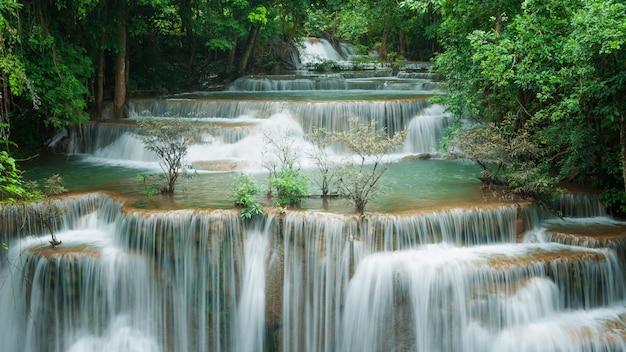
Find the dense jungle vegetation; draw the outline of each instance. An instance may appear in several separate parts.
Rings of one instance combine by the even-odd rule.
[[[364,52],[377,51],[379,59],[396,65],[408,60],[430,60],[447,83],[448,95],[439,98],[459,119],[455,130],[450,133],[447,146],[484,165],[483,182],[504,184],[517,194],[541,200],[549,197],[564,183],[592,186],[602,190],[605,203],[618,212],[626,202],[626,49],[626,0],[519,1],[473,0],[380,0],[290,0],[104,0],[28,1],[0,0],[0,85],[1,89],[0,132],[4,145],[0,160],[1,197],[12,198],[21,184],[15,159],[39,153],[53,132],[95,119],[104,110],[106,101],[112,102],[114,118],[126,117],[126,98],[199,89],[216,89],[235,78],[252,73],[277,73],[290,68],[286,59],[298,39],[305,36],[325,37],[333,42],[348,41]]]

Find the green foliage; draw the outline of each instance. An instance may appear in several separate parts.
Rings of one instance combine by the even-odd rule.
[[[9,153],[5,151],[0,151],[0,203],[13,204],[20,202],[38,201],[42,199],[43,195],[41,192],[27,188],[22,176],[22,172],[18,167],[15,159],[9,155]]]
[[[15,204],[41,201],[45,198],[59,195],[68,192],[63,183],[61,175],[55,174],[43,180],[43,187],[40,187],[38,183],[34,181],[25,181],[22,176],[22,172],[17,165],[16,160],[5,151],[0,151],[0,204]]]
[[[393,136],[389,136],[385,128],[376,129],[376,122],[362,123],[354,117],[350,121],[349,130],[338,133],[334,136],[335,140],[346,145],[351,152],[357,156],[358,162],[350,161],[338,170],[337,183],[342,192],[351,199],[357,212],[363,214],[369,201],[381,191],[379,181],[390,165],[385,159],[386,155],[398,149],[403,143],[406,136],[406,130],[395,133]]]
[[[548,198],[559,191],[557,184],[559,180],[586,182],[601,180],[605,186],[614,184],[617,172],[608,170],[607,164],[614,165],[612,147],[620,140],[618,131],[626,113],[626,69],[623,64],[626,59],[626,14],[624,4],[609,0],[596,0],[583,2],[507,1],[473,1],[460,3],[445,1],[428,1],[443,15],[439,33],[446,51],[437,56],[435,70],[446,77],[448,95],[438,98],[458,117],[476,122],[480,128],[457,133],[457,147],[475,160],[482,160],[484,169],[483,180],[504,182],[513,192],[539,199]],[[519,152],[512,147],[526,146]],[[493,146],[489,152],[482,144]],[[479,21],[488,17],[491,21]]]
[[[23,6],[15,1],[0,1],[0,71],[4,74],[8,75],[8,85],[13,95],[20,96],[27,81],[21,55],[17,47],[20,43],[20,38],[18,34],[18,29],[15,23],[17,19],[17,11]]]
[[[6,151],[0,151],[0,206],[3,204],[24,204],[34,202],[41,202],[41,206],[35,208],[29,207],[25,207],[26,210],[33,212],[33,217],[39,219],[44,226],[50,231],[51,237],[50,243],[53,247],[62,243],[56,239],[53,229],[53,222],[61,218],[61,210],[55,205],[48,200],[48,197],[59,195],[68,191],[63,185],[63,181],[60,175],[55,174],[44,180],[44,184],[43,191],[39,190],[37,182],[25,182],[17,165],[15,159],[10,156]],[[2,249],[8,250],[8,244],[2,243]]]
[[[263,166],[269,171],[268,182],[269,180],[268,195],[272,195],[272,188],[271,179],[277,177],[278,173],[281,168],[295,169],[298,161],[298,151],[295,145],[295,139],[290,135],[290,131],[285,131],[285,134],[278,134],[264,133],[264,139],[266,146],[262,153],[263,157]]]
[[[374,20],[374,19],[368,17],[368,13],[359,8],[345,8],[341,13],[341,20],[339,23],[337,30],[337,36],[349,42],[357,42],[367,34],[369,21]]]
[[[311,36],[322,37],[324,33],[329,32],[332,30],[334,19],[332,12],[327,11],[324,9],[318,8],[320,9],[312,9],[308,11],[308,15],[306,20],[304,24],[304,28],[306,32],[310,34]]]
[[[316,72],[327,72],[340,71],[344,69],[339,63],[333,60],[329,60],[324,59],[316,61],[308,66],[309,69]]]
[[[143,142],[146,149],[152,151],[158,156],[160,165],[164,173],[165,179],[165,184],[161,190],[162,193],[170,194],[174,193],[176,183],[183,170],[183,159],[186,155],[192,139],[192,123],[181,118],[175,118],[166,120],[156,119],[144,119],[137,122],[139,129],[139,137]]]
[[[308,175],[303,174],[301,170],[284,166],[282,166],[276,175],[270,179],[270,185],[276,189],[276,202],[280,207],[293,206],[299,205],[303,197],[305,197],[308,193]]]
[[[47,197],[59,195],[68,192],[68,191],[63,184],[63,178],[58,174],[54,174],[44,180],[44,185],[43,192]]]
[[[525,198],[531,198],[544,203],[551,202],[561,191],[556,187],[561,178],[552,176],[546,168],[546,160],[553,151],[547,146],[537,144],[532,138],[531,132],[526,129],[515,130],[510,123],[497,124],[489,123],[490,124],[469,129],[459,129],[453,132],[453,139],[448,141],[447,145],[452,155],[476,161],[483,169],[480,179],[486,185],[505,185],[512,193]]]
[[[610,210],[614,215],[622,217],[626,216],[626,191],[614,188],[605,188],[600,195],[600,201],[604,204],[606,208]]]
[[[148,196],[153,196],[157,195],[161,193],[161,187],[158,185],[151,182],[152,177],[143,173],[140,173],[136,174],[135,179],[143,184],[145,186],[141,189],[141,193]]]
[[[266,25],[268,21],[267,16],[267,12],[268,14],[266,7],[262,5],[258,5],[248,13],[247,17],[251,24],[252,23],[256,23],[264,25]]]
[[[93,66],[84,48],[79,47],[67,42],[63,38],[56,39],[50,34],[45,34],[41,27],[36,26],[31,29],[33,34],[29,38],[29,44],[28,48],[31,53],[26,60],[26,69],[32,82],[34,91],[39,92],[41,103],[39,115],[44,125],[57,129],[71,126],[88,121],[89,117],[86,112],[88,89],[84,82],[93,76]]]
[[[241,213],[241,217],[247,220],[257,215],[262,215],[263,213],[262,207],[256,198],[260,191],[259,187],[249,174],[239,174],[238,176],[234,177],[231,186],[231,193],[236,206],[242,207]]]

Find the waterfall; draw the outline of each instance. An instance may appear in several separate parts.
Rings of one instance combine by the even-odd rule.
[[[299,75],[287,76],[247,76],[239,78],[228,86],[228,91],[235,92],[265,92],[288,91],[309,91],[332,90],[361,90],[366,91],[371,90],[394,91],[412,91],[419,94],[431,94],[440,92],[440,85],[428,79],[420,78],[416,78],[402,79],[398,77],[378,77],[378,73],[374,72],[369,76],[364,74],[358,78],[349,78],[349,74],[336,74],[300,76]]]
[[[106,196],[98,194],[89,194],[80,196],[70,197],[47,202],[24,205],[3,205],[0,209],[0,242],[9,243],[23,237],[35,235],[51,230],[55,232],[72,229],[80,223],[79,219],[97,210],[102,221],[112,222],[119,213],[121,205]],[[0,259],[4,258],[7,253],[0,251]]]
[[[63,241],[63,247],[58,250],[50,249],[46,237],[34,236],[10,242],[10,251],[2,272],[3,284],[0,288],[0,314],[3,326],[8,327],[0,332],[5,348],[12,351],[107,351],[111,348],[123,348],[128,351],[156,351],[160,349],[154,323],[154,302],[149,299],[153,287],[149,281],[149,266],[145,259],[122,251],[113,244],[114,225],[95,212],[78,218],[71,228],[62,228],[57,234]]]
[[[517,243],[520,210],[516,207],[502,206],[480,209],[454,209],[412,214],[372,214],[367,217],[296,211],[243,224],[236,210],[138,211],[124,208],[106,196],[87,194],[57,201],[68,216],[54,225],[62,246],[52,249],[42,226],[30,226],[27,234],[5,218],[16,210],[11,207],[2,208],[3,230],[11,241],[0,274],[0,339],[9,351],[244,351],[377,351],[400,350],[423,351],[532,351],[545,348],[561,351],[621,350],[625,346],[621,327],[626,324],[626,289],[623,247],[614,246],[626,225],[603,217],[545,218],[533,231],[539,233],[533,242]],[[588,223],[615,227],[613,234],[587,246],[587,242],[555,243],[548,234],[551,229],[565,231],[571,222],[578,222],[582,236]],[[36,223],[33,213],[22,213],[25,223]]]
[[[295,138],[303,167],[313,169],[313,161],[306,158],[313,147],[307,136],[318,128],[333,133],[347,131],[353,118],[362,123],[374,123],[375,130],[385,129],[390,136],[404,130],[409,131],[404,146],[389,157],[393,162],[408,154],[436,154],[445,129],[452,121],[442,106],[430,104],[426,98],[439,93],[432,81],[426,78],[399,78],[391,76],[389,71],[373,70],[349,73],[310,75],[255,76],[242,77],[231,84],[226,91],[186,93],[168,97],[133,99],[128,102],[130,118],[122,121],[104,120],[85,124],[75,129],[70,137],[68,151],[87,163],[153,172],[159,172],[158,159],[153,152],[146,150],[138,137],[136,122],[141,119],[161,119],[184,118],[194,123],[194,139],[184,164],[201,171],[232,171],[259,172],[263,170],[263,152],[267,153],[264,139],[269,130],[274,136],[284,123],[291,125],[296,124],[303,133]],[[318,50],[319,55],[339,55],[326,40],[315,41],[307,40],[313,50]],[[348,159],[346,147],[333,141],[330,146],[333,159],[337,161]],[[351,50],[347,47],[340,50],[350,54]]]
[[[13,352],[120,351],[140,352],[259,351],[307,352],[390,351],[440,352],[527,351],[589,352],[626,350],[626,222],[611,218],[596,195],[566,194],[545,207],[492,199],[479,192],[473,166],[439,155],[439,146],[453,120],[444,107],[427,100],[444,89],[426,64],[413,64],[394,77],[391,68],[370,67],[330,74],[299,73],[279,76],[249,76],[240,78],[223,91],[196,92],[128,101],[130,119],[92,121],[74,129],[68,139],[70,157],[53,165],[86,189],[106,189],[109,194],[78,194],[27,205],[3,205],[0,209],[0,240],[9,250],[0,249],[0,338],[2,349]],[[267,213],[250,221],[242,219],[227,196],[231,172],[250,172],[261,178],[275,159],[267,145],[284,140],[298,155],[297,165],[315,180],[310,132],[322,128],[331,133],[346,132],[353,117],[391,135],[407,130],[403,146],[385,157],[394,164],[380,181],[390,192],[367,205],[384,213],[351,214],[346,199],[304,199],[303,209],[275,210],[267,199],[260,199]],[[193,136],[183,165],[194,171],[194,181],[185,179],[172,197],[144,197],[130,173],[160,171],[158,160],[137,137],[139,119],[185,119],[193,123]],[[354,49],[344,43],[336,46],[324,39],[306,38],[302,43],[302,65],[315,65],[332,59],[343,68],[353,68]],[[341,143],[329,143],[328,158],[339,167],[356,157]],[[54,249],[49,244],[52,233],[63,243]]]
[[[129,103],[133,118],[146,117],[162,117],[175,116],[191,118],[210,123],[216,119],[223,124],[217,127],[228,128],[228,124],[239,126],[242,122],[249,123],[268,118],[279,113],[288,113],[297,121],[302,124],[305,131],[310,132],[313,127],[323,127],[331,131],[343,131],[347,128],[349,118],[358,117],[364,121],[375,121],[378,128],[386,127],[391,134],[403,129],[414,116],[430,105],[422,96],[410,98],[363,101],[359,102],[351,101],[274,101],[270,100],[260,101],[221,101],[196,99],[188,100],[171,99],[163,100],[147,100],[137,101]],[[143,111],[140,115],[137,111]]]
[[[92,153],[97,150],[117,141],[121,136],[136,133],[136,127],[134,124],[126,123],[110,123],[106,124],[92,123],[86,123],[77,128],[71,135],[70,144],[68,148],[68,153]]]
[[[480,210],[464,209],[456,208],[444,211],[407,216],[385,215],[371,215],[363,225],[359,240],[365,245],[369,253],[374,253],[380,251],[391,251],[412,248],[418,245],[442,242],[470,246],[495,243],[515,243],[517,212],[516,207],[502,207],[494,209]]]
[[[239,169],[257,171],[263,170],[262,163],[266,135],[276,136],[288,126],[292,130],[302,131],[292,137],[297,149],[303,157],[302,164],[307,167],[313,167],[313,161],[307,160],[306,155],[313,147],[307,136],[315,129],[323,128],[330,132],[340,132],[349,129],[350,118],[357,117],[364,123],[374,120],[376,128],[385,128],[390,135],[404,129],[409,131],[399,155],[427,153],[437,154],[437,147],[445,129],[450,123],[450,119],[439,105],[431,105],[421,98],[406,100],[389,100],[364,102],[357,104],[353,102],[277,102],[273,101],[249,102],[226,102],[187,100],[144,100],[131,104],[131,110],[144,111],[150,118],[165,117],[169,115],[185,116],[194,120],[198,127],[194,143],[190,146],[186,160],[188,165],[213,165],[220,162],[227,162]],[[145,149],[136,135],[136,128],[131,121],[125,124],[111,123],[85,124],[82,134],[90,136],[90,142],[71,143],[76,146],[75,153],[80,153],[83,160],[96,164],[112,165],[159,171],[158,159],[154,153]],[[334,157],[339,159],[346,148],[337,143],[331,143]],[[133,112],[134,119],[142,118]],[[201,112],[208,117],[203,117],[195,111]]]
[[[500,341],[500,333],[504,334],[550,318],[566,308],[576,307],[576,303],[584,305],[596,299],[612,305],[617,304],[619,298],[624,299],[621,290],[613,284],[612,271],[620,267],[609,252],[567,247],[555,244],[545,246],[531,245],[497,245],[477,247],[453,247],[441,243],[413,250],[379,253],[368,256],[359,265],[349,284],[339,351],[381,351],[399,349],[422,351],[472,351],[499,350],[491,341]],[[590,296],[564,297],[560,289],[570,292],[567,268],[579,265],[588,254],[599,260],[589,267],[581,265],[581,276],[599,284],[603,288],[586,293]],[[564,256],[552,257],[553,252],[563,253]],[[556,284],[547,278],[555,275]],[[578,303],[579,299],[589,301]],[[604,277],[596,277],[600,272]]]
[[[232,335],[236,330],[238,293],[241,285],[238,273],[242,267],[243,253],[242,233],[237,215],[231,212],[216,211],[206,214],[181,211],[179,212],[157,213],[146,216],[139,213],[129,214],[118,222],[118,241],[132,251],[136,251],[151,258],[157,271],[153,273],[153,281],[160,283],[154,290],[154,298],[157,306],[163,309],[162,316],[156,316],[159,326],[159,336],[167,337],[166,345],[175,351],[233,351]]]
[[[266,259],[268,254],[269,240],[269,234],[267,230],[261,231],[255,229],[249,231],[248,236],[245,240],[244,250],[243,269],[240,299],[238,305],[236,333],[233,336],[234,340],[233,344],[236,350],[244,352],[248,351],[251,352],[263,350],[265,337],[265,322],[266,298],[265,275]]]
[[[408,125],[408,132],[405,143],[403,148],[403,152],[412,154],[419,153],[438,153],[440,146],[439,144],[444,135],[445,128],[449,126],[452,122],[451,116],[445,112],[445,108],[440,105],[434,105],[425,109],[418,115],[412,118]]]
[[[353,54],[352,50],[346,45],[341,46],[341,48],[344,53],[340,53],[327,39],[321,38],[305,38],[302,42],[304,49],[300,54],[300,60],[303,65],[329,60],[338,62],[347,60],[351,54]]]
[[[350,262],[350,246],[347,235],[343,232],[352,233],[356,231],[354,222],[345,223],[343,218],[329,215],[308,217],[301,214],[289,214],[284,221],[284,273],[282,313],[282,351],[331,351],[340,332],[338,323],[344,299],[344,290],[349,276]]]
[[[250,91],[254,92],[271,91],[291,91],[330,90],[342,90],[349,89],[349,82],[342,76],[335,73],[330,75],[312,76],[269,76],[265,77],[249,76],[239,78],[229,85],[228,91]]]

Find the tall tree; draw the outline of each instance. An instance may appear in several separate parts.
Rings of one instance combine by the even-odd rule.
[[[118,11],[115,21],[115,28],[117,33],[115,61],[115,86],[114,109],[114,116],[116,119],[128,117],[128,111],[126,103],[126,86],[128,74],[127,55],[127,22],[128,10],[126,0],[120,0],[117,4]]]

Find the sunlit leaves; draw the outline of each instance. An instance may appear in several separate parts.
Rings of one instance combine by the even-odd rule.
[[[43,196],[39,191],[28,189],[22,177],[22,172],[18,167],[15,159],[5,151],[0,151],[0,203],[14,203],[22,201],[33,201],[40,200]]]
[[[11,22],[16,22],[16,11],[22,6],[15,1],[9,0],[0,0],[0,71],[8,76],[9,82],[2,82],[8,84],[12,94],[19,96],[22,94],[27,80],[22,59],[19,51],[16,47],[20,42],[20,38],[18,34],[18,30],[16,24]]]
[[[260,24],[264,25],[267,24],[268,19],[267,18],[267,10],[265,6],[261,5],[260,5],[258,6],[257,6],[248,13],[247,17],[250,22],[251,23],[256,24]]]
[[[626,5],[610,0],[608,1],[596,1],[586,2],[583,8],[577,12],[573,19],[575,31],[575,35],[572,39],[572,46],[578,46],[576,53],[586,55],[584,48],[593,48],[597,50],[599,54],[608,54],[613,53],[621,49],[624,45],[626,41]]]

